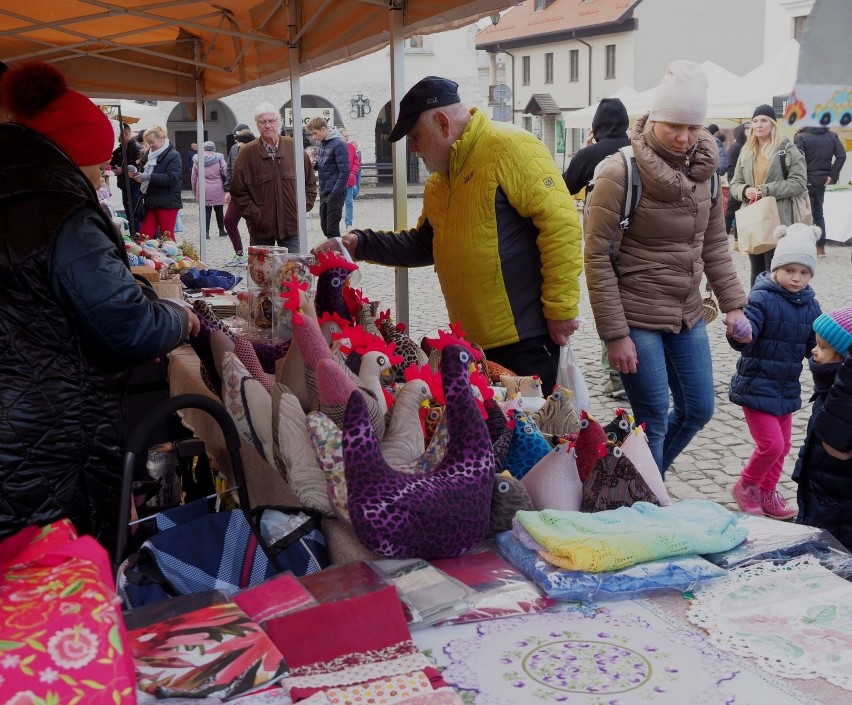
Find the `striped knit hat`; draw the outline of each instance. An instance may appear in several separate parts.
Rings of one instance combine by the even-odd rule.
[[[823,313],[813,322],[813,330],[843,357],[852,349],[852,305],[827,313]]]

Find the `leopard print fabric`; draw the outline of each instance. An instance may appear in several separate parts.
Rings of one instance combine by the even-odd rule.
[[[481,542],[489,532],[491,499],[494,481],[494,462],[487,427],[480,414],[470,386],[467,368],[471,361],[471,354],[461,346],[451,345],[445,349],[441,363],[449,438],[447,450],[439,466],[429,475],[408,475],[397,471],[385,461],[372,428],[365,403],[359,393],[350,395],[345,414],[343,448],[350,519],[357,536],[366,548],[381,556],[399,558],[419,557],[426,559],[457,557]]]

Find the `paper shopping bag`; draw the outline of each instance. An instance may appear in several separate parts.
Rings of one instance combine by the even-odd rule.
[[[780,225],[780,220],[776,200],[773,196],[766,196],[739,209],[736,214],[736,224],[740,251],[749,254],[761,254],[774,248],[778,244],[772,232]]]

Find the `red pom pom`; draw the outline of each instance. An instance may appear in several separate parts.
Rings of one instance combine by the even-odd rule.
[[[67,83],[63,74],[51,65],[43,62],[32,62],[10,70],[4,77],[2,84],[2,100],[7,109],[18,118],[30,119],[42,112],[57,98],[67,90]]]

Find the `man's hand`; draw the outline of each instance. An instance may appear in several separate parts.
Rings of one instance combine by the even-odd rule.
[[[350,232],[340,238],[328,238],[310,251],[316,256],[322,253],[332,251],[341,252],[340,244],[346,249],[354,261],[358,242],[358,237]]]
[[[577,319],[561,320],[557,320],[547,319],[548,331],[553,342],[560,346],[568,345],[569,338],[579,327],[579,323]]]
[[[636,373],[638,365],[638,358],[633,340],[628,336],[606,342],[607,347],[608,357],[610,367],[617,372],[624,374],[629,374]]]

